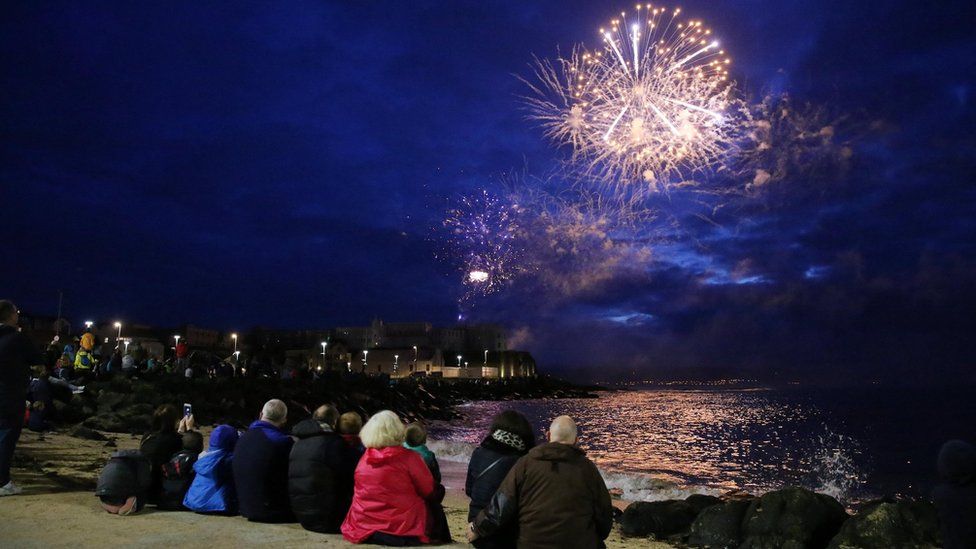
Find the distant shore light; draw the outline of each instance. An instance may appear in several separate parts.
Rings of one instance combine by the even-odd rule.
[[[474,282],[484,282],[489,278],[489,274],[484,271],[476,270],[469,273],[469,281]]]

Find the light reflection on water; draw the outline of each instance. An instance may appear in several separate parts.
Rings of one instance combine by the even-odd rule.
[[[598,399],[551,399],[501,402],[474,402],[461,408],[467,419],[431,427],[431,438],[463,443],[467,449],[481,441],[495,413],[514,408],[527,416],[537,430],[539,441],[551,418],[566,413],[576,420],[580,429],[580,445],[608,476],[645,478],[637,483],[648,489],[648,475],[657,481],[653,487],[715,492],[741,488],[755,493],[788,485],[800,485],[827,492],[845,501],[858,496],[864,477],[859,470],[859,446],[853,439],[831,431],[816,407],[778,398],[768,391],[714,391],[656,390],[606,393]],[[451,452],[442,444],[439,452]],[[641,499],[657,499],[644,493]]]

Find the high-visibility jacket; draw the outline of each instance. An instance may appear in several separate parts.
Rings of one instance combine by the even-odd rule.
[[[76,372],[79,370],[90,370],[94,365],[94,359],[90,353],[83,349],[77,352],[75,358],[74,365]]]

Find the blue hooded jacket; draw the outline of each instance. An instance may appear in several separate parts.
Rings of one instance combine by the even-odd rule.
[[[237,430],[227,425],[220,425],[212,432],[208,451],[200,455],[193,468],[196,475],[183,501],[183,505],[193,511],[204,513],[222,513],[237,514],[237,503],[232,468],[233,452],[239,437]]]

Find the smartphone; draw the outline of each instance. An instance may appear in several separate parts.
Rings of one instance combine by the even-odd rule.
[[[184,417],[188,417],[188,416],[192,415],[192,405],[189,403],[184,403],[183,407]]]

